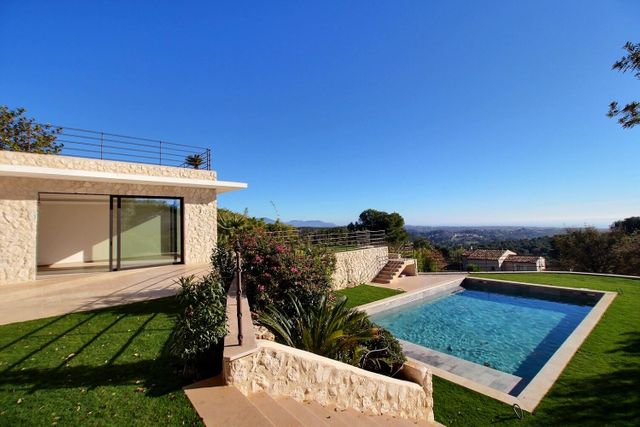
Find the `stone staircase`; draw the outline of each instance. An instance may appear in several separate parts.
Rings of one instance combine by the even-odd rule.
[[[384,284],[389,284],[401,274],[406,265],[406,261],[403,259],[390,259],[382,269],[372,281],[373,283]]]
[[[342,410],[329,406],[325,407],[314,401],[300,402],[288,397],[273,397],[263,392],[256,393],[246,397],[234,386],[224,384],[224,379],[220,376],[186,387],[185,391],[197,410],[205,425],[210,426],[234,426],[243,427],[272,426],[339,426],[343,427],[366,426],[378,427],[387,426],[436,426],[440,424],[381,415],[376,416],[363,414],[354,410]]]

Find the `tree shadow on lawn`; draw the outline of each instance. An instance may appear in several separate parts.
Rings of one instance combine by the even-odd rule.
[[[0,393],[4,390],[21,389],[31,393],[42,390],[73,388],[94,388],[102,386],[134,385],[138,388],[144,388],[146,394],[152,396],[161,396],[180,389],[192,381],[182,377],[177,361],[170,355],[170,331],[166,329],[164,341],[160,338],[156,347],[147,349],[158,356],[154,359],[119,363],[120,358],[140,335],[147,330],[148,325],[162,313],[172,317],[177,311],[176,301],[172,298],[138,303],[76,314],[70,314],[52,319],[43,324],[35,322],[33,330],[23,333],[2,347],[2,350],[10,351],[13,345],[19,345],[29,338],[49,327],[55,327],[56,323],[75,315],[78,319],[54,334],[47,340],[0,372]],[[70,355],[55,366],[22,368],[22,363],[34,357],[40,358],[39,354],[54,345],[65,335],[78,334],[79,329],[90,321],[98,321],[97,317],[108,312],[110,316],[100,330],[92,332],[88,340],[78,344]],[[91,363],[72,366],[68,365],[86,350],[96,348],[99,339],[105,339],[120,322],[135,316],[142,316],[138,324],[126,332],[130,335],[123,339],[122,332],[118,331],[118,340],[123,342],[120,346],[105,357],[104,366],[94,357]]]
[[[619,347],[614,350],[607,352],[613,358],[615,354],[623,353],[626,360],[616,364],[613,371],[604,374],[594,375],[573,380],[564,380],[561,388],[554,391],[548,398],[552,398],[552,406],[548,408],[540,408],[544,415],[550,417],[554,423],[562,425],[576,424],[583,425],[587,424],[591,425],[598,424],[609,425],[614,424],[629,425],[637,423],[640,418],[640,333],[636,332],[624,333],[625,339],[619,343]]]
[[[190,381],[184,380],[179,374],[178,370],[166,364],[166,360],[161,358],[152,361],[148,360],[130,363],[106,366],[80,366],[46,369],[35,368],[16,371],[3,372],[0,382],[0,389],[25,388],[30,394],[44,390],[55,390],[77,388],[92,389],[103,386],[133,386],[143,389],[148,396],[157,397],[179,390]]]

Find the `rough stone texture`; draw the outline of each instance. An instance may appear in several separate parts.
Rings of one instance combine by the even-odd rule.
[[[362,283],[369,283],[385,265],[388,259],[388,247],[374,247],[351,251],[336,253],[336,269],[332,277],[333,289],[341,289],[356,286]]]
[[[263,391],[274,397],[287,396],[301,402],[312,400],[324,405],[334,405],[341,409],[353,409],[371,415],[387,415],[416,420],[433,421],[432,377],[430,372],[426,371],[421,386],[412,382],[390,378],[310,353],[272,342],[260,340],[256,351],[246,356],[225,362],[225,378],[227,383],[235,386],[245,395]]]
[[[212,189],[99,182],[8,177],[0,177],[0,284],[34,280],[36,275],[37,263],[36,257],[38,200],[38,192],[45,192],[153,196],[184,197],[184,205],[185,263],[190,264],[207,263],[217,240],[217,225],[216,192]],[[168,175],[172,173],[176,175],[190,178],[215,179],[215,172],[135,164],[134,163],[91,160],[51,155],[41,155],[0,151],[0,164],[29,165],[52,167],[63,167],[84,170],[99,170],[124,173],[141,173],[149,175]]]
[[[186,178],[195,179],[207,179],[216,180],[216,171],[198,170],[188,168],[184,168],[136,163],[128,162],[105,160],[91,159],[58,155],[51,155],[27,153],[7,151],[0,151],[0,164],[47,167],[66,169],[119,173]]]

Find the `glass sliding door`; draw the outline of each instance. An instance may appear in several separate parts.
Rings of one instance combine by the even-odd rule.
[[[117,270],[137,267],[179,263],[183,262],[182,227],[182,199],[176,198],[112,196],[112,213],[111,217],[112,231],[111,243],[112,247],[112,269]]]

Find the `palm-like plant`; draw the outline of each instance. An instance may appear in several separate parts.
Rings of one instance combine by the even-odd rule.
[[[194,169],[200,169],[204,162],[204,159],[202,155],[198,154],[193,154],[195,155],[188,155],[185,159],[185,164],[193,168]]]
[[[259,322],[270,330],[275,336],[278,342],[336,360],[354,365],[358,365],[363,355],[367,350],[364,344],[374,338],[377,330],[368,320],[367,314],[347,307],[345,297],[340,298],[334,305],[325,295],[321,297],[317,304],[305,307],[295,296],[290,296],[291,306],[294,315],[288,315],[273,306],[268,307],[266,311],[260,315]]]

